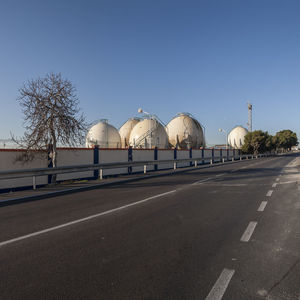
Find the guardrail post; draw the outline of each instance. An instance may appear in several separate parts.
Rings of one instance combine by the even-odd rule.
[[[154,149],[154,160],[158,160],[158,149],[156,146]],[[154,170],[157,171],[158,170],[158,166],[156,163],[154,166]]]
[[[177,148],[174,148],[174,160],[178,159],[177,158]],[[177,166],[177,164],[175,161],[173,166],[174,170],[176,170]]]
[[[195,160],[194,165],[196,168],[197,166],[197,160]]]
[[[147,165],[144,165],[144,174],[148,173],[147,172]]]
[[[99,177],[101,181],[103,178],[103,169],[100,169],[100,174]]]
[[[99,146],[97,145],[95,145],[93,151],[93,163],[95,164],[99,164]],[[95,180],[99,178],[99,170],[94,170],[94,178]]]
[[[36,176],[33,176],[33,189],[36,190]]]
[[[224,163],[225,162],[225,158],[222,158],[222,162]]]
[[[234,162],[234,157],[232,157],[232,162]]]
[[[192,148],[190,148],[189,151],[189,158],[192,159]],[[193,164],[191,160],[190,163],[191,168]]]
[[[213,159],[211,159],[210,162],[211,166],[213,163]]]
[[[128,162],[132,162],[133,160],[133,153],[131,145],[128,149]],[[132,167],[128,167],[128,174],[131,174],[132,172]]]

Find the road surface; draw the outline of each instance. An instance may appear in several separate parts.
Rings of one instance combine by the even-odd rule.
[[[296,155],[273,157],[216,166],[158,178],[149,179],[73,194],[0,208],[0,299],[238,299],[300,299],[300,209],[299,184],[300,156]]]

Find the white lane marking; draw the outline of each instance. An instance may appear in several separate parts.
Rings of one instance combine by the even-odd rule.
[[[285,182],[281,182],[279,183],[280,185],[287,184],[296,183],[299,181],[287,181]]]
[[[236,270],[224,269],[208,295],[205,299],[206,300],[221,300],[229,284],[231,279],[233,276]]]
[[[281,178],[276,178],[277,183],[280,179]]]
[[[224,173],[216,175],[216,177],[220,177],[226,175],[226,173]]]
[[[274,189],[277,185],[277,183],[274,183],[272,186]]]
[[[64,228],[69,226],[87,221],[93,219],[106,215],[125,209],[133,206],[141,204],[154,199],[157,198],[169,195],[176,192],[176,190],[172,190],[172,191],[167,192],[153,196],[132,203],[119,207],[106,211],[83,218],[79,219],[59,225],[35,232],[15,238],[6,241],[0,242],[0,247],[9,244],[29,238],[36,236],[53,231]]]
[[[244,233],[241,238],[241,241],[244,242],[248,242],[250,239],[254,231],[257,224],[257,222],[252,222],[254,221],[250,222]]]
[[[227,187],[225,186],[231,187],[238,186],[236,187],[243,186],[247,186],[247,184],[223,184],[219,185],[222,186]]]
[[[265,211],[264,210],[267,204],[267,201],[262,201],[258,209],[259,212]]]
[[[192,185],[202,184],[202,183],[210,180],[214,178],[207,178],[202,180],[201,180],[193,183]]]
[[[268,197],[270,197],[272,195],[273,191],[274,190],[269,190],[266,195]]]

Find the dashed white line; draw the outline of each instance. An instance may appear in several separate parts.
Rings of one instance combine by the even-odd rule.
[[[226,175],[226,173],[224,173],[216,175],[216,177],[220,177]]]
[[[0,243],[0,247],[9,244],[36,236],[53,231],[64,228],[69,226],[87,221],[93,219],[106,215],[137,205],[147,202],[156,198],[162,197],[176,192],[176,190],[172,190],[172,191],[167,192],[153,196],[132,203],[119,207],[86,217],[69,222],[56,226],[52,227],[39,231],[8,240],[1,242]]]
[[[277,183],[280,179],[281,178],[276,178]]]
[[[244,233],[241,238],[241,241],[244,242],[248,242],[250,239],[254,231],[257,224],[257,222],[250,222]]]
[[[272,186],[274,189],[277,185],[277,183],[274,183]]]
[[[273,191],[274,190],[269,190],[266,195],[268,197],[270,197],[272,195]]]
[[[262,201],[258,209],[259,212],[265,211],[264,210],[267,204],[267,201]]]
[[[196,185],[201,184],[214,178],[207,178],[202,180],[192,183],[194,184],[191,185]]]
[[[229,284],[231,279],[233,276],[236,270],[224,269],[208,295],[205,299],[206,300],[221,300]]]

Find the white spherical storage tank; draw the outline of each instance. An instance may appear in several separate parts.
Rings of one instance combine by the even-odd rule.
[[[232,148],[239,149],[243,147],[245,135],[248,133],[248,130],[241,126],[237,126],[231,130],[228,136],[228,143]]]
[[[161,149],[165,149],[168,148],[168,137],[166,132],[163,126],[155,119],[145,119],[136,124],[132,130],[130,134],[129,143],[133,148],[152,148],[157,147]]]
[[[169,122],[166,127],[166,130],[169,137],[169,143],[173,146],[171,147],[176,147],[180,149],[200,148],[201,146],[205,146],[205,142],[203,130],[201,124],[194,118],[190,114],[186,113],[180,113]]]
[[[106,121],[101,121],[91,127],[87,135],[86,140],[86,147],[90,148],[96,145],[100,147],[101,148],[121,148],[121,139],[118,131],[115,127],[111,125]]]
[[[133,128],[140,120],[139,118],[130,118],[123,124],[119,130],[119,132],[121,139],[121,147],[124,148],[128,147],[129,145],[130,134]]]

